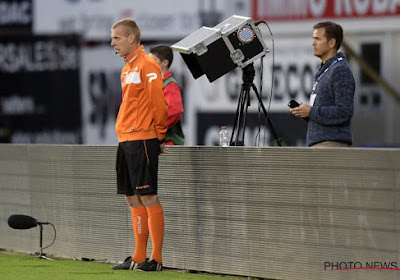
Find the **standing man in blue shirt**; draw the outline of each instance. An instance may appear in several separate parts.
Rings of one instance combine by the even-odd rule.
[[[341,26],[333,22],[320,22],[313,26],[313,39],[312,43],[314,55],[320,58],[322,63],[319,69],[313,79],[313,89],[310,98],[310,104],[301,104],[297,107],[290,110],[294,116],[302,118],[308,118],[308,125],[306,141],[307,145],[313,147],[349,147],[352,143],[352,136],[351,119],[353,115],[353,109],[355,86],[354,77],[343,53],[338,51],[341,45],[343,38],[343,30]]]

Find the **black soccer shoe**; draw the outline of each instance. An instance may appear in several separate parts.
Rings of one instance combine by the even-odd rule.
[[[133,261],[131,256],[128,256],[123,263],[120,263],[112,267],[113,270],[137,270],[139,264],[134,261]]]
[[[138,265],[137,270],[142,271],[162,271],[162,264],[159,263],[153,259],[149,259],[144,262]]]

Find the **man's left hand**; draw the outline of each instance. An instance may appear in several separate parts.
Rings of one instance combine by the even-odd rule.
[[[165,153],[166,153],[170,150],[169,149],[165,147],[165,143],[159,144],[160,146],[160,154]]]

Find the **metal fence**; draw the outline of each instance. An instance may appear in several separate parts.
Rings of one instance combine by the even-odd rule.
[[[159,192],[165,215],[165,235],[163,253],[164,266],[179,269],[276,279],[400,279],[399,240],[400,218],[400,149],[363,149],[355,148],[321,149],[282,147],[171,147],[169,153],[160,157]],[[6,225],[8,217],[13,214],[24,214],[54,224],[57,230],[57,241],[43,252],[56,256],[74,258],[104,259],[112,262],[123,259],[133,251],[134,243],[130,213],[122,196],[116,194],[115,177],[116,146],[52,145],[23,145],[1,144],[0,150],[0,248],[22,252],[34,252],[39,250],[39,229],[15,230]],[[43,246],[49,244],[53,238],[52,228],[44,225]]]

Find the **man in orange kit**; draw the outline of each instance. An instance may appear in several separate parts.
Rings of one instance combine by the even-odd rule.
[[[119,56],[123,58],[126,63],[121,72],[122,100],[116,122],[116,131],[119,141],[116,164],[118,194],[124,194],[127,202],[131,210],[133,227],[135,239],[135,251],[132,257],[128,257],[124,262],[111,268],[116,269],[135,269],[145,271],[162,271],[162,247],[164,232],[164,218],[163,209],[158,198],[157,189],[158,158],[160,153],[164,153],[164,144],[167,127],[167,110],[168,106],[163,91],[163,82],[159,65],[144,51],[144,47],[140,43],[140,28],[133,19],[124,19],[115,23],[111,29],[111,44]],[[150,258],[146,258],[147,241],[149,233],[151,237],[153,250]]]

